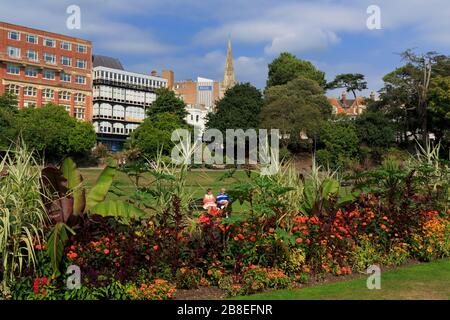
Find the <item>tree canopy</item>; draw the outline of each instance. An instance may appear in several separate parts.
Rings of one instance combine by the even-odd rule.
[[[352,93],[356,100],[356,92],[361,91],[367,88],[367,83],[364,79],[364,75],[357,73],[349,73],[347,74],[338,74],[333,81],[327,84],[327,89],[345,88],[346,91]]]
[[[300,132],[302,131],[310,137],[318,133],[321,122],[331,116],[331,107],[322,89],[317,82],[307,78],[299,77],[283,85],[275,86],[268,89],[265,94],[265,102],[261,112],[261,127],[270,129],[275,128],[280,130],[284,137],[289,136],[289,142],[297,142],[300,138]],[[287,143],[286,139],[283,139],[282,143]]]
[[[249,83],[238,84],[226,91],[225,96],[216,103],[216,113],[210,113],[207,117],[207,127],[217,129],[224,133],[226,129],[240,129],[259,128],[259,115],[263,104],[262,95],[260,91]]]
[[[147,111],[147,115],[152,118],[159,114],[164,113],[170,113],[176,115],[182,122],[186,121],[184,119],[187,114],[186,109],[186,105],[182,99],[178,98],[175,94],[175,92],[166,88],[161,88],[156,91],[157,96],[156,100],[152,103],[150,107]]]
[[[171,140],[172,132],[177,129],[182,128],[190,129],[190,127],[179,119],[178,115],[166,112],[157,114],[150,118],[146,118],[142,124],[131,134],[127,142],[127,148],[137,148],[139,151],[141,156],[150,157],[148,158],[154,157],[161,151],[163,155],[170,155],[172,149],[175,144]]]
[[[96,135],[93,127],[91,123],[85,123],[71,117],[63,107],[51,104],[38,108],[28,108],[20,110],[17,115],[17,130],[22,136],[27,145],[42,154],[48,160],[59,160],[68,155],[87,152],[95,145],[96,139]]]
[[[269,64],[268,78],[266,88],[267,89],[273,86],[283,85],[293,80],[298,77],[301,77],[315,81],[323,88],[326,86],[325,73],[319,70],[309,61],[299,59],[295,56],[289,53],[283,52]]]

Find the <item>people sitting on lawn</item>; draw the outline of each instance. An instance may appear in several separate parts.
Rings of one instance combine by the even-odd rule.
[[[220,209],[224,209],[228,207],[229,201],[229,197],[227,193],[226,195],[226,191],[223,187],[220,191],[220,192],[216,197],[217,204]]]
[[[208,211],[209,215],[210,213],[211,215],[212,209],[217,207],[216,202],[216,200],[213,194],[212,193],[212,189],[208,188],[207,191],[208,192],[204,195],[203,202],[204,205],[203,208]]]

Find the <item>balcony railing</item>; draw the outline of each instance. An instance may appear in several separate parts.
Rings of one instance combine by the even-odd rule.
[[[103,79],[94,79],[93,82],[94,85],[105,85],[124,88],[127,89],[132,89],[149,92],[154,93],[157,88],[159,87],[143,85],[127,83],[122,82],[118,81]]]

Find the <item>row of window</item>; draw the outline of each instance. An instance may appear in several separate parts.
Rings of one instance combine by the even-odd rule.
[[[46,80],[56,80],[56,72],[52,70],[44,69],[42,72],[42,78]],[[12,64],[7,64],[7,74],[20,75],[20,66]],[[37,78],[38,74],[38,69],[31,67],[25,67],[25,76]],[[60,80],[64,82],[68,82],[68,83],[72,82],[72,75],[64,72],[60,72]],[[75,75],[74,79],[74,83],[81,84],[86,84],[86,76],[80,75]]]
[[[133,76],[119,73],[106,71],[102,70],[95,70],[94,73],[94,79],[104,79],[113,81],[122,82],[139,85],[153,87],[165,87],[166,81],[160,81],[144,77],[137,76]]]
[[[74,117],[78,119],[83,120],[85,119],[85,108],[83,107],[75,107],[74,110]],[[36,102],[32,101],[24,101],[24,103],[23,107],[26,108],[35,108],[36,106]],[[64,107],[66,111],[70,113],[70,105],[62,105],[60,106]]]
[[[37,88],[30,86],[24,88],[24,96],[29,97],[37,97]],[[42,90],[42,98],[47,99],[54,99],[55,95],[55,91],[51,89],[47,88]],[[6,86],[6,91],[10,93],[14,94],[18,96],[20,92],[20,86],[12,84]],[[75,103],[86,103],[86,95],[81,93],[77,93],[73,95]],[[71,93],[66,91],[57,92],[60,100],[70,101],[71,97]]]
[[[49,47],[56,48],[56,40],[49,37],[43,37],[43,45]],[[26,34],[26,42],[29,43],[34,44],[38,44],[39,40],[39,36],[31,34]],[[21,39],[21,33],[17,31],[9,31],[8,34],[8,39],[13,40],[20,41]],[[64,50],[71,51],[72,51],[72,43],[65,41],[60,41],[60,48]],[[87,46],[85,45],[79,44],[75,44],[76,52],[81,53],[87,53]]]
[[[21,52],[20,48],[8,46],[7,50],[8,52],[8,56],[12,58],[21,59]],[[39,55],[37,51],[33,50],[26,50],[25,57],[29,60],[35,62],[39,62]],[[56,64],[57,58],[55,54],[47,53],[43,52],[43,59],[46,63],[51,64]],[[76,59],[75,66],[76,68],[85,69],[87,68],[87,61],[83,59]],[[64,56],[60,56],[60,63],[65,66],[72,66],[72,58]]]
[[[125,125],[118,123],[113,124],[106,122],[102,122],[100,123],[96,122],[94,123],[94,127],[98,133],[109,133],[124,134],[128,134],[134,131],[138,126],[137,124],[129,124]]]

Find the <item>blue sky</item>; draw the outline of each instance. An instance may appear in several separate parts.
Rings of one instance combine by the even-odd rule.
[[[450,4],[448,0],[379,0],[318,0],[314,1],[262,0],[196,0],[34,0],[0,0],[0,20],[93,40],[94,53],[109,55],[119,58],[128,70],[149,74],[151,70],[173,69],[177,80],[200,77],[222,79],[225,60],[227,36],[232,38],[236,77],[239,81],[250,82],[259,88],[263,88],[267,77],[267,64],[281,52],[288,51],[303,59],[310,60],[331,79],[338,73],[357,72],[365,74],[369,84],[369,90],[378,90],[382,85],[381,77],[401,63],[398,53],[408,48],[417,48],[418,52],[432,50],[447,54],[450,50]],[[66,26],[66,7],[74,4],[81,8],[81,30],[69,30]],[[381,30],[370,30],[365,26],[368,15],[366,11],[369,5],[378,5],[381,10]],[[336,90],[328,95],[337,95]]]

